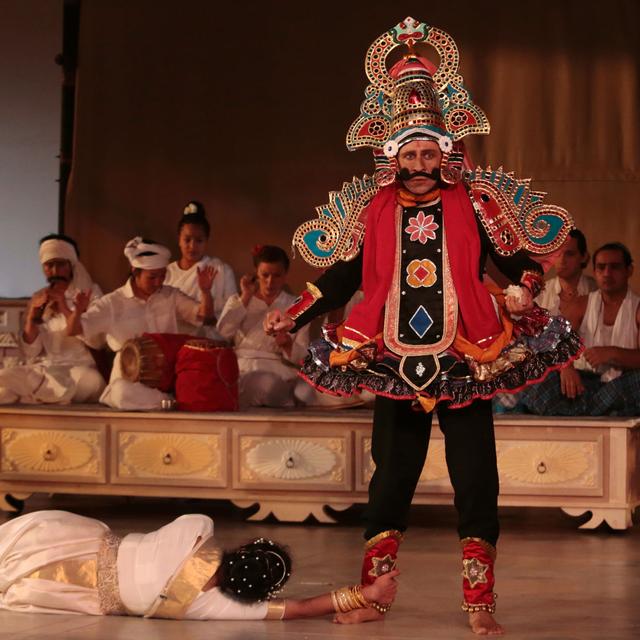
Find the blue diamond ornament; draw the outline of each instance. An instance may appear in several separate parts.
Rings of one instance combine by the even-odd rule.
[[[420,305],[409,321],[409,325],[419,338],[423,338],[424,336],[433,324],[433,320],[427,311],[424,306]]]

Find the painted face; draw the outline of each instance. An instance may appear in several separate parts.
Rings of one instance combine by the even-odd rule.
[[[555,264],[557,273],[560,278],[569,279],[581,273],[583,269],[583,265],[588,259],[588,254],[581,254],[578,248],[578,242],[576,238],[569,236],[564,243],[561,248],[559,255]]]
[[[198,224],[184,224],[180,231],[178,242],[182,257],[190,263],[194,264],[200,261],[204,257],[208,238],[202,226]]]
[[[285,285],[287,272],[284,266],[281,262],[259,262],[256,272],[260,296],[266,299],[274,299],[279,295]]]
[[[158,291],[162,287],[166,274],[166,268],[162,268],[160,269],[142,269],[134,277],[135,284],[138,290],[144,295],[149,296]]]
[[[624,259],[621,251],[615,250],[602,250],[595,256],[594,273],[595,279],[598,287],[602,292],[614,294],[623,292],[627,290],[629,280],[633,272],[633,266],[625,266]]]
[[[42,264],[43,272],[46,278],[49,283],[62,282],[70,283],[73,277],[73,272],[71,262],[65,259],[52,259]]]
[[[422,141],[418,140],[407,144],[402,147],[398,153],[397,158],[399,169],[407,169],[411,174],[420,171],[430,173],[440,167],[442,155],[441,151],[438,145],[435,141]],[[421,195],[429,192],[437,186],[437,181],[431,178],[421,176],[402,181],[405,188],[416,195]]]

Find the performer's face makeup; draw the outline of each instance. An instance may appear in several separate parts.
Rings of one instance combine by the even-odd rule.
[[[419,172],[432,173],[434,170],[439,169],[442,155],[438,144],[434,141],[424,141],[418,140],[407,144],[402,147],[398,153],[397,159],[399,170],[406,169],[412,174]],[[430,178],[423,176],[417,176],[403,181],[403,185],[411,192],[417,195],[421,195],[427,193],[436,187],[438,183],[436,179]]]
[[[178,242],[182,257],[190,264],[194,264],[200,261],[204,256],[208,238],[202,226],[197,224],[184,224],[180,231]]]
[[[58,282],[64,282],[69,283],[72,279],[73,276],[71,263],[65,259],[53,259],[43,263],[42,267],[45,277],[50,284]]]
[[[280,293],[285,285],[287,272],[284,265],[280,262],[259,262],[256,273],[258,284],[260,297],[264,299],[275,299]]]
[[[159,269],[142,269],[135,274],[134,278],[135,286],[143,296],[149,296],[156,292],[162,287],[166,274],[166,268],[161,268]]]
[[[599,290],[608,293],[613,294],[625,292],[628,286],[628,282],[633,272],[633,265],[626,266],[622,252],[617,250],[602,250],[595,255],[594,276]]]

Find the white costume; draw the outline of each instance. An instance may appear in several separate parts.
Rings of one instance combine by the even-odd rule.
[[[547,309],[551,315],[560,315],[559,307],[560,303],[561,284],[558,276],[557,276],[546,281],[543,291],[535,298],[535,302],[541,307]],[[577,287],[577,296],[584,296],[597,289],[595,281],[592,277],[581,274]]]
[[[229,298],[218,321],[217,328],[221,335],[226,339],[234,342],[240,372],[239,385],[239,396],[241,409],[251,406],[285,407],[294,405],[293,393],[296,383],[307,384],[297,378],[298,364],[305,357],[308,344],[308,327],[304,328],[294,335],[290,355],[285,354],[277,344],[274,337],[266,335],[263,328],[264,317],[271,311],[278,309],[284,311],[294,302],[295,296],[282,291],[270,306],[256,296],[252,296],[246,308],[237,294]]]
[[[120,539],[112,534],[107,525],[97,520],[62,511],[39,511],[13,519],[0,526],[0,608],[21,612],[100,615],[116,614],[198,620],[249,620],[264,619],[269,609],[267,602],[250,605],[239,603],[227,597],[216,587],[206,591],[201,591],[220,565],[221,552],[213,536],[213,522],[208,516],[195,514],[182,516],[156,531],[146,534],[131,533]]]
[[[614,325],[605,325],[603,319],[603,311],[604,307],[600,291],[595,291],[589,294],[586,310],[579,331],[586,348],[602,346],[612,346],[630,349],[640,349],[640,338],[636,318],[640,297],[629,289],[618,311]],[[602,366],[597,369],[597,373],[601,374],[600,378],[602,382],[608,382],[620,376],[623,372],[620,368]],[[585,370],[594,371],[582,355],[575,364],[576,368]]]
[[[226,302],[231,296],[237,293],[237,288],[235,276],[231,267],[218,258],[206,256],[196,264],[185,270],[181,269],[177,261],[170,263],[167,268],[167,274],[165,280],[165,284],[176,288],[199,302],[202,298],[198,282],[198,268],[202,269],[208,266],[215,268],[216,274],[211,289],[214,305],[215,318],[219,318]],[[192,325],[180,321],[179,326],[180,333],[187,333],[195,335],[204,332],[204,336],[213,339],[221,339],[215,327],[203,327],[199,333]]]
[[[120,351],[127,340],[140,336],[144,333],[179,333],[178,325],[179,319],[194,326],[200,326],[203,322],[198,318],[199,304],[194,300],[177,289],[164,285],[146,300],[135,297],[130,278],[125,285],[96,301],[81,317],[83,334],[88,337],[105,332],[107,344],[116,354],[109,382],[99,401],[117,409],[144,410],[160,409],[164,399],[171,399],[169,395],[138,382],[134,383],[123,379],[120,364]],[[165,268],[170,254],[167,249],[159,245],[142,243],[138,237],[128,244],[125,252],[133,267],[145,269]],[[155,255],[139,257],[127,251],[135,242],[138,253],[156,251]]]
[[[17,402],[28,403],[51,403],[66,404],[72,402],[96,402],[105,386],[105,382],[97,369],[93,358],[82,338],[68,336],[66,318],[62,313],[53,311],[51,307],[46,307],[36,338],[32,343],[26,343],[21,336],[20,347],[29,364],[0,370],[0,404]],[[72,264],[73,278],[64,294],[67,306],[73,310],[75,296],[81,290],[90,290],[93,301],[103,295],[98,285],[92,282],[85,268],[79,261],[74,246],[61,239],[49,239],[42,243],[39,251],[41,264],[54,259],[68,260]],[[97,335],[90,345],[100,347],[103,341],[101,336]]]

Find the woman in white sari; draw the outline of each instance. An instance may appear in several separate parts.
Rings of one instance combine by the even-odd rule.
[[[0,526],[0,609],[26,612],[101,615],[120,615],[199,620],[248,620],[296,618],[341,613],[358,608],[388,608],[396,592],[395,571],[383,576],[370,586],[347,588],[305,600],[273,600],[289,578],[292,563],[286,550],[272,541],[259,539],[230,552],[223,551],[216,543],[213,533],[213,521],[207,516],[195,514],[183,516],[149,534],[131,533],[119,539],[100,521],[63,511],[39,511],[13,519]]]

